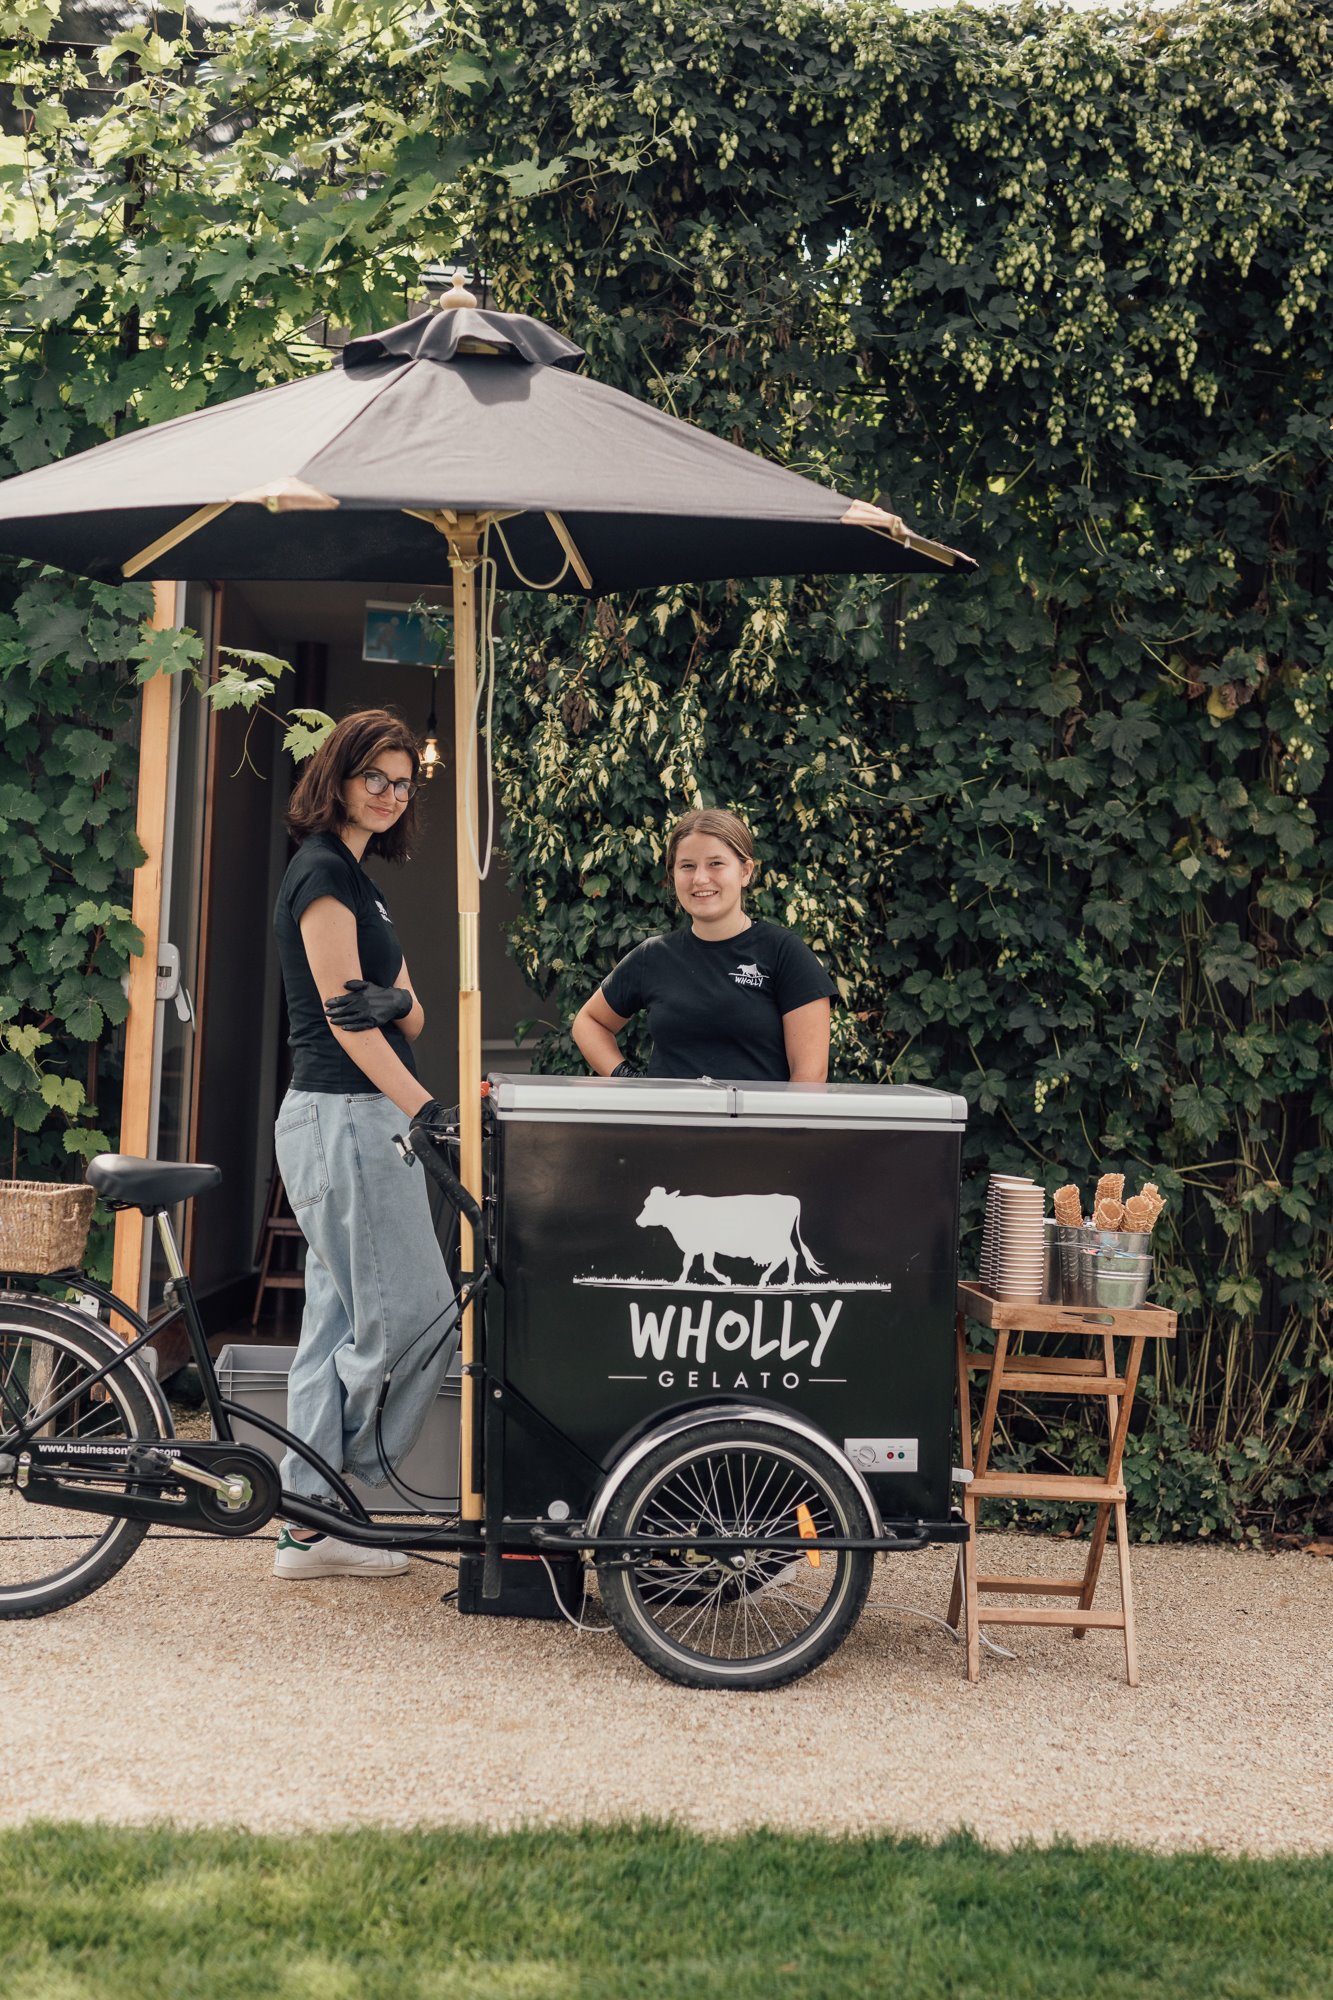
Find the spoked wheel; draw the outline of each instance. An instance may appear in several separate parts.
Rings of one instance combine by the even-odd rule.
[[[691,1546],[691,1537],[856,1537],[873,1532],[864,1502],[832,1454],[777,1425],[719,1420],[665,1441],[636,1466],[607,1509],[605,1535],[675,1538],[662,1552],[624,1560],[608,1555],[599,1562],[600,1591],[610,1619],[629,1648],[664,1678],[690,1687],[758,1690],[781,1686],[810,1672],[837,1648],[862,1610],[871,1579],[874,1555],[863,1551],[815,1551],[810,1554],[750,1548],[720,1555]]]
[[[0,1620],[32,1617],[63,1608],[99,1588],[129,1560],[147,1533],[147,1524],[79,1510],[38,1505],[25,1496],[22,1457],[25,1447],[66,1441],[114,1447],[129,1438],[154,1442],[162,1431],[147,1395],[129,1367],[116,1367],[100,1383],[89,1380],[116,1353],[117,1342],[94,1327],[75,1327],[36,1308],[0,1305]]]

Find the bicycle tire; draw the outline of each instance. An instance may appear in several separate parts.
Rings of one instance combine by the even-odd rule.
[[[681,1546],[641,1561],[612,1559],[598,1564],[600,1594],[609,1619],[630,1651],[667,1681],[697,1689],[767,1690],[786,1685],[812,1671],[836,1650],[859,1617],[873,1575],[873,1555],[865,1551],[825,1551],[807,1571],[808,1558],[780,1551],[746,1550],[743,1568],[690,1547],[690,1536],[806,1533],[854,1537],[870,1534],[872,1524],[857,1488],[831,1453],[777,1425],[719,1420],[666,1439],[639,1463],[610,1503],[602,1532],[616,1536],[680,1534]]]
[[[57,1314],[29,1304],[0,1301],[0,1457],[15,1456],[24,1426],[40,1421],[41,1412],[73,1392],[74,1398],[48,1437],[117,1442],[123,1437],[155,1443],[164,1433],[148,1396],[131,1366],[113,1367],[101,1382],[81,1392],[79,1385],[116,1358],[118,1342],[96,1323],[61,1308]],[[135,1553],[149,1530],[146,1522],[41,1507],[24,1498],[15,1471],[0,1479],[0,1621],[45,1616],[86,1598],[115,1576]],[[48,1572],[41,1566],[49,1560],[60,1565]]]

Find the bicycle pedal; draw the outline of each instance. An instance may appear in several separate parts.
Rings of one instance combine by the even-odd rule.
[[[126,1453],[126,1466],[131,1475],[140,1477],[159,1476],[173,1471],[173,1458],[163,1450],[153,1447],[133,1447]]]

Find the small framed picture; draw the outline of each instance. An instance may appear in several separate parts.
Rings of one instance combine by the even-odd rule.
[[[382,601],[366,601],[362,658],[368,662],[436,666],[446,663],[450,652],[451,614],[444,606],[427,616],[408,605]]]

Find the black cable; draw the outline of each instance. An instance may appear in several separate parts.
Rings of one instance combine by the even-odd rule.
[[[461,1300],[455,1299],[409,1342],[386,1376],[377,1404],[375,1416],[375,1446],[380,1468],[396,1493],[411,1504],[424,1500],[434,1506],[448,1506],[457,1500],[457,1495],[437,1495],[415,1488],[400,1480],[387,1458],[382,1435],[383,1412],[397,1371],[413,1348],[447,1312],[454,1311],[454,1326],[459,1325],[465,1312],[484,1291],[488,1272],[482,1271],[463,1294]],[[447,1333],[421,1364],[420,1372],[424,1372],[448,1337]]]
[[[455,1504],[459,1495],[435,1495],[410,1487],[399,1480],[387,1459],[382,1436],[382,1416],[384,1403],[392,1377],[390,1374],[376,1410],[375,1427],[375,1444],[378,1459],[387,1481],[401,1497],[410,1503],[420,1500],[439,1503],[440,1508]]]

